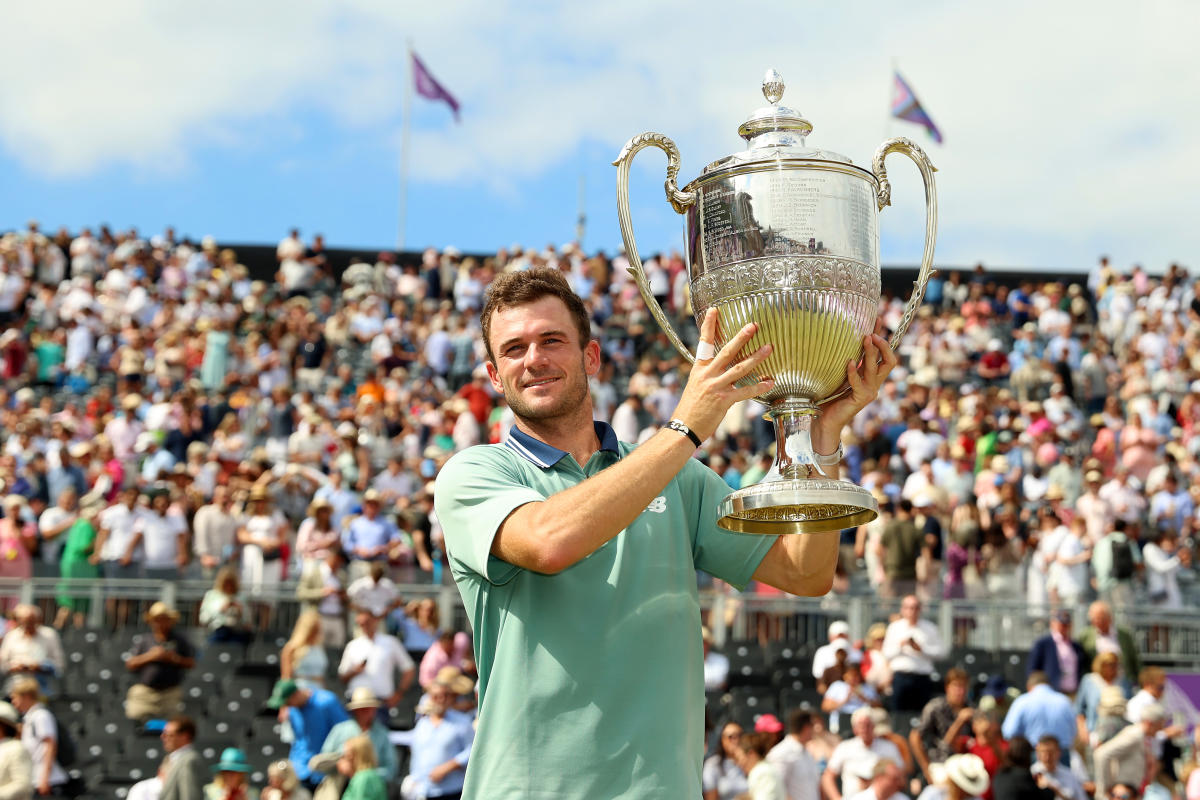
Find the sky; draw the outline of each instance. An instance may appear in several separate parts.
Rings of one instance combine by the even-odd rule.
[[[586,217],[584,249],[613,251],[620,245],[613,161],[625,140],[645,130],[667,134],[682,150],[681,186],[712,161],[744,148],[736,126],[764,102],[759,88],[766,68],[778,69],[787,85],[783,101],[814,123],[808,144],[842,153],[868,169],[874,149],[887,137],[908,136],[923,146],[938,170],[938,265],[1073,272],[1088,269],[1103,252],[1121,269],[1139,263],[1155,273],[1174,261],[1195,267],[1200,238],[1195,192],[1200,174],[1191,134],[1200,126],[1200,87],[1193,56],[1200,4],[1184,2],[835,3],[831,2],[545,3],[504,0],[422,3],[375,0],[166,3],[156,0],[10,3],[0,71],[0,229],[17,228],[33,217],[49,228],[107,224],[153,234],[172,224],[182,233],[244,243],[275,243],[293,226],[343,247],[393,248],[400,239],[401,149],[409,43],[463,107],[459,123],[444,104],[412,98],[404,244],[485,252],[516,243],[536,248],[573,241],[581,207]],[[895,155],[888,160],[894,203],[879,216],[884,264],[915,264],[921,256],[925,204],[916,167]],[[635,231],[642,254],[682,248],[682,223],[661,192],[666,160],[652,148],[636,159],[630,188]],[[888,118],[893,69],[899,69],[946,137],[939,146],[919,126]]]

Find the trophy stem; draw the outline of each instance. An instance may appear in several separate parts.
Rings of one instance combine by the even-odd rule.
[[[797,479],[810,477],[815,466],[811,441],[811,428],[814,420],[819,413],[819,408],[808,398],[791,398],[770,407],[766,415],[774,424],[776,440],[776,453],[772,472],[784,479]]]

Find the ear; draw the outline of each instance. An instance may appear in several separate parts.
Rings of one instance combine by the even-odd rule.
[[[583,350],[585,372],[589,377],[597,375],[601,366],[601,350],[598,341],[593,339],[588,341]]]
[[[494,361],[489,359],[485,364],[487,372],[492,388],[502,396],[504,393],[504,388],[497,368]]]

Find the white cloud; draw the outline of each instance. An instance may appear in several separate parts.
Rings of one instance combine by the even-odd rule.
[[[245,123],[277,117],[286,131],[288,115],[315,110],[385,140],[394,135],[405,79],[404,41],[411,37],[435,74],[464,104],[464,124],[455,127],[444,109],[414,99],[414,177],[437,182],[486,179],[498,194],[519,192],[522,180],[568,163],[584,140],[607,143],[614,154],[629,136],[651,128],[675,137],[684,155],[683,179],[695,176],[703,165],[739,147],[736,124],[762,100],[756,86],[766,66],[778,67],[790,84],[785,100],[807,114],[816,127],[810,142],[844,153],[865,166],[885,133],[929,141],[918,128],[885,117],[893,56],[946,136],[946,146],[927,148],[938,169],[943,260],[1044,265],[1110,248],[1118,264],[1140,259],[1156,269],[1171,258],[1189,259],[1200,243],[1193,217],[1200,162],[1191,153],[1190,133],[1200,124],[1200,81],[1196,80],[1190,39],[1200,21],[1200,6],[1188,3],[929,3],[777,4],[774,8],[733,6],[727,3],[396,3],[383,0],[177,4],[135,0],[81,2],[19,4],[9,9],[7,46],[0,50],[0,66],[10,78],[0,90],[0,142],[28,168],[53,178],[83,175],[115,165],[150,171],[184,169],[197,146],[240,147]],[[913,261],[920,255],[921,193],[916,171],[889,160],[897,205],[883,214],[884,257]],[[646,158],[645,173],[660,176],[662,159]]]

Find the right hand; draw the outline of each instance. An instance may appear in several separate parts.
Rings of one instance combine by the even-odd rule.
[[[734,360],[758,330],[756,323],[749,323],[723,346],[712,359],[695,362],[680,400],[673,416],[682,421],[703,440],[712,435],[730,407],[740,401],[750,399],[769,391],[774,385],[773,379],[767,378],[747,387],[737,388],[734,384],[754,371],[757,366],[770,355],[771,345],[765,345],[741,361]],[[720,315],[715,308],[709,308],[701,325],[700,342],[716,343]]]

